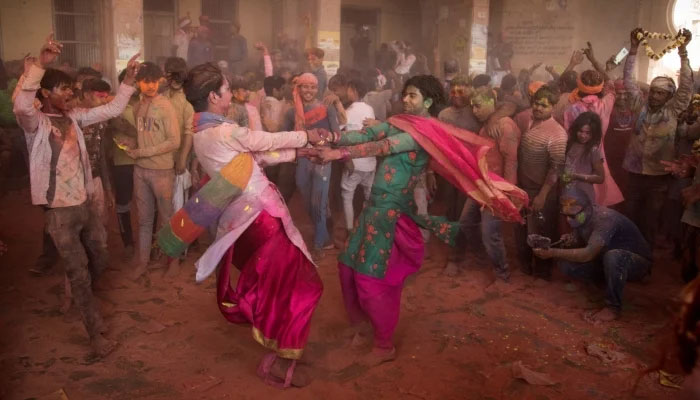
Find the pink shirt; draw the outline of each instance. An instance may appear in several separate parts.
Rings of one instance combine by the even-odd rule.
[[[599,146],[601,153],[605,154],[603,143],[607,132],[616,97],[613,81],[607,81],[604,90],[604,95],[601,99],[594,95],[590,95],[585,97],[568,107],[564,114],[564,126],[567,132],[577,117],[584,112],[590,111],[595,113],[601,118],[602,130],[601,142]],[[598,205],[609,206],[619,203],[625,199],[609,171],[606,159],[604,157],[604,175],[605,179],[602,184],[595,184],[594,187],[596,198],[595,200]]]

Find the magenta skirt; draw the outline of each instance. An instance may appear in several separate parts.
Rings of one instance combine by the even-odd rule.
[[[251,323],[253,330],[253,337],[262,345],[278,353],[281,358],[300,359],[308,338],[311,318],[321,296],[323,286],[315,266],[306,257],[287,237],[281,220],[271,216],[263,210],[257,218],[226,253],[219,266],[217,288],[218,307],[227,320],[234,323]],[[230,283],[231,267],[233,263],[241,271],[235,290]]]

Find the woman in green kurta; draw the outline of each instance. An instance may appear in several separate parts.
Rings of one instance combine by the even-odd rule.
[[[392,339],[393,333],[398,322],[401,292],[404,279],[419,269],[423,258],[423,242],[418,226],[430,229],[441,239],[452,244],[459,227],[456,223],[449,222],[443,217],[418,216],[414,212],[413,192],[419,176],[428,166],[431,157],[414,139],[411,135],[386,122],[359,132],[352,132],[333,136],[334,148],[319,149],[319,159],[325,163],[334,160],[376,156],[380,157],[376,175],[369,201],[361,213],[359,219],[348,240],[347,250],[339,256],[339,272],[345,305],[352,325],[358,327],[368,319],[374,329],[374,349],[362,359],[366,365],[374,365],[395,359],[395,350]],[[435,77],[423,75],[412,78],[406,82],[403,93],[404,112],[411,115],[427,117],[435,116],[445,101],[445,96],[439,81]]]

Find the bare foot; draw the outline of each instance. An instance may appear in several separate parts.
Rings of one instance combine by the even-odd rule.
[[[63,315],[68,314],[71,309],[72,303],[72,297],[68,296],[64,296],[64,301],[61,307],[60,306],[60,311]]]
[[[350,347],[354,349],[359,349],[365,347],[369,342],[368,338],[369,339],[367,335],[360,331],[357,331],[353,336],[350,342]]]
[[[116,349],[118,342],[106,338],[101,334],[99,334],[92,339],[91,344],[95,356],[99,358],[104,358],[109,354]]]
[[[128,276],[130,280],[135,281],[136,281],[147,272],[147,265],[145,264],[137,264],[133,270],[132,271]]]
[[[592,324],[597,325],[603,323],[610,322],[619,319],[619,313],[613,310],[608,307],[604,307],[596,312],[588,312],[583,315],[583,319]]]
[[[307,366],[301,365],[297,362],[294,368],[292,376],[291,385],[295,387],[303,387],[308,385],[312,381],[309,369]],[[270,370],[270,374],[284,382],[286,378],[289,369],[292,365],[293,360],[286,359],[279,357],[277,357]]]
[[[451,277],[455,277],[459,274],[460,270],[460,266],[457,262],[449,261],[445,267],[442,272],[445,276]]]
[[[358,361],[359,363],[368,367],[372,367],[377,366],[385,362],[393,361],[396,357],[396,350],[394,346],[390,349],[385,349],[374,347],[370,352],[361,357]]]
[[[179,260],[176,258],[171,260],[165,273],[164,274],[164,278],[173,278],[177,276],[179,274],[180,270],[180,264]]]
[[[135,252],[134,248],[132,245],[129,245],[125,246],[124,251],[122,256],[122,260],[127,263],[131,262],[133,259]]]

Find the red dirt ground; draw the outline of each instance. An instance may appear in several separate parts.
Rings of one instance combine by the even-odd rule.
[[[41,210],[31,205],[27,189],[0,198],[0,237],[11,249],[0,261],[0,369],[0,399],[58,399],[61,388],[70,400],[83,399],[454,399],[620,399],[627,393],[639,370],[656,362],[662,332],[669,332],[668,322],[677,308],[674,300],[681,287],[677,263],[671,261],[667,250],[658,252],[651,283],[627,285],[623,318],[606,326],[592,326],[581,319],[583,311],[601,306],[603,291],[568,285],[558,273],[550,284],[515,272],[511,284],[494,283],[484,253],[469,258],[468,269],[455,279],[440,274],[448,250],[442,244],[431,242],[432,258],[407,282],[403,296],[401,320],[396,335],[398,359],[369,370],[352,363],[353,354],[341,332],[347,328],[336,270],[335,251],[327,255],[318,268],[326,288],[313,320],[307,355],[315,369],[315,381],[306,388],[281,391],[263,384],[254,374],[260,358],[267,352],[252,339],[249,327],[228,324],[216,309],[213,279],[196,286],[192,264],[200,252],[191,251],[181,275],[171,284],[160,278],[161,270],[151,272],[149,287],[130,283],[123,277],[129,268],[120,262],[122,249],[114,223],[109,234],[114,267],[104,277],[111,288],[97,294],[109,329],[108,336],[118,340],[121,346],[105,360],[87,365],[88,339],[79,319],[67,323],[59,310],[63,293],[63,280],[60,266],[50,276],[34,277],[27,272],[40,251],[39,240],[43,222]],[[658,376],[643,378],[634,399],[672,399],[680,392],[660,385]],[[535,386],[513,377],[512,364],[518,361],[557,382],[551,386]],[[589,343],[598,343],[628,355],[621,363],[604,364],[584,351]],[[292,201],[292,212],[306,238],[311,227],[296,199]]]

